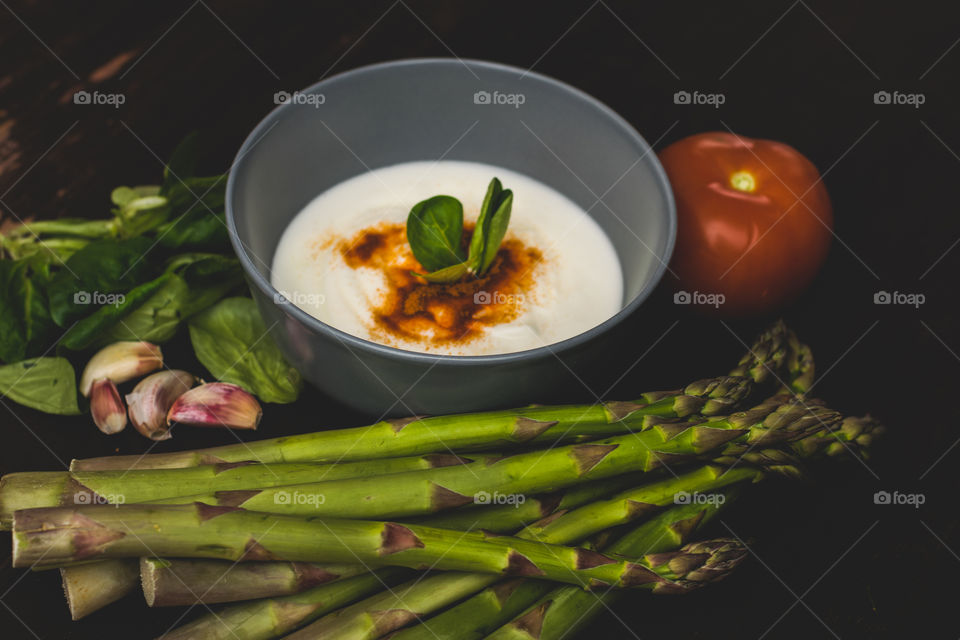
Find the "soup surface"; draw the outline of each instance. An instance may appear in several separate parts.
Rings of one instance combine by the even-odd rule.
[[[584,210],[555,190],[521,173],[485,164],[456,161],[404,163],[371,171],[343,182],[320,194],[295,216],[281,237],[272,266],[272,284],[288,301],[335,328],[367,340],[407,350],[452,355],[482,355],[515,352],[548,345],[577,335],[610,318],[620,310],[624,292],[619,260],[607,236]],[[515,193],[508,232],[491,267],[481,278],[470,276],[450,284],[428,283],[411,272],[424,272],[407,243],[405,224],[412,205],[436,195],[451,195],[462,202],[464,211],[463,244],[467,245],[488,185],[494,176]]]

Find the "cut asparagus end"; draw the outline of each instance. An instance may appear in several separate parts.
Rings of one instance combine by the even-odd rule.
[[[108,560],[62,568],[60,570],[65,597],[73,620],[78,620],[125,596],[136,588],[138,580],[138,563],[134,560]]]

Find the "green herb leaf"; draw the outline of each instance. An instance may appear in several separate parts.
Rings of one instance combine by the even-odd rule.
[[[58,326],[63,327],[95,311],[97,307],[91,305],[94,296],[126,292],[150,278],[156,266],[146,257],[154,243],[144,236],[125,240],[100,240],[92,242],[74,254],[66,261],[65,266],[54,275],[49,288],[49,295],[51,316]]]
[[[468,271],[468,265],[465,261],[445,268],[425,274],[414,272],[412,274],[433,283],[438,283],[453,282],[463,277]]]
[[[468,262],[471,271],[478,275],[482,275],[494,261],[509,224],[513,195],[511,190],[503,190],[501,183],[497,178],[493,178],[490,183],[481,208],[471,240]]]
[[[48,413],[63,415],[80,414],[77,401],[76,374],[70,362],[63,358],[43,357],[0,366],[0,396],[7,397],[22,405]]]
[[[123,322],[123,318],[154,295],[157,291],[163,287],[172,274],[166,273],[155,279],[137,286],[125,293],[115,295],[115,302],[102,305],[91,314],[83,318],[74,324],[61,339],[60,344],[67,349],[80,350],[91,347],[103,336],[104,332],[118,323]],[[154,337],[138,336],[137,340],[149,340]]]
[[[468,261],[470,270],[479,274],[483,262],[484,250],[489,220],[499,201],[502,190],[502,184],[495,176],[489,184],[474,229],[470,244]]]
[[[19,260],[0,260],[0,362],[15,362],[46,347],[55,327],[49,315],[45,286],[49,278],[49,270],[44,261],[47,256],[32,256]]]
[[[495,259],[502,241],[506,234],[510,219],[513,199],[512,191],[508,189],[503,191],[500,195],[500,199],[496,209],[490,217],[485,229],[485,237],[483,257],[481,265],[477,272],[480,276],[488,269]]]
[[[418,203],[410,210],[406,227],[408,241],[414,255],[423,267],[429,271],[437,271],[464,261],[464,257],[461,243],[463,228],[463,208],[459,200],[449,196],[438,195]]]
[[[91,315],[81,320],[62,337],[61,344],[68,349],[80,350],[119,341],[142,340],[157,343],[165,342],[174,336],[181,323],[197,312],[210,306],[239,285],[242,281],[242,271],[236,259],[215,254],[183,254],[171,260],[165,273],[153,280],[136,287],[126,294],[121,304],[103,306]]]
[[[295,401],[302,385],[300,373],[286,362],[267,330],[253,300],[247,298],[236,297],[225,299],[194,317],[188,323],[192,345],[199,360],[217,380],[239,385],[265,402],[287,403]]]

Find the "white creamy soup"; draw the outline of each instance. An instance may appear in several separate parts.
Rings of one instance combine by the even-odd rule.
[[[623,294],[622,273],[618,258],[607,236],[583,209],[555,190],[527,176],[497,166],[458,161],[402,163],[353,177],[320,194],[297,214],[282,235],[272,264],[272,284],[286,299],[325,323],[363,339],[407,350],[452,355],[482,355],[514,352],[548,345],[578,335],[610,318],[621,309]],[[435,195],[452,195],[463,204],[465,247],[493,176],[514,193],[508,232],[491,267],[481,278],[469,274],[456,283],[429,283],[411,273],[424,272],[407,243],[405,225],[412,206]]]

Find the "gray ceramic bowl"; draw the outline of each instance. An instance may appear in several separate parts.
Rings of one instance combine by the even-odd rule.
[[[288,359],[309,381],[332,396],[369,414],[451,413],[526,404],[544,400],[563,378],[610,355],[602,336],[646,300],[665,270],[675,241],[675,208],[666,176],[650,146],[626,121],[600,102],[570,86],[532,72],[489,62],[449,59],[413,59],[362,67],[310,86],[270,113],[252,132],[239,151],[228,179],[226,209],[231,238],[263,317]],[[280,236],[291,219],[320,192],[362,172],[400,162],[441,158],[489,163],[522,172],[558,190],[586,209],[611,239],[623,268],[625,295],[621,312],[585,333],[547,347],[501,355],[460,357],[422,354],[379,345],[339,331],[277,297],[269,271]]]

